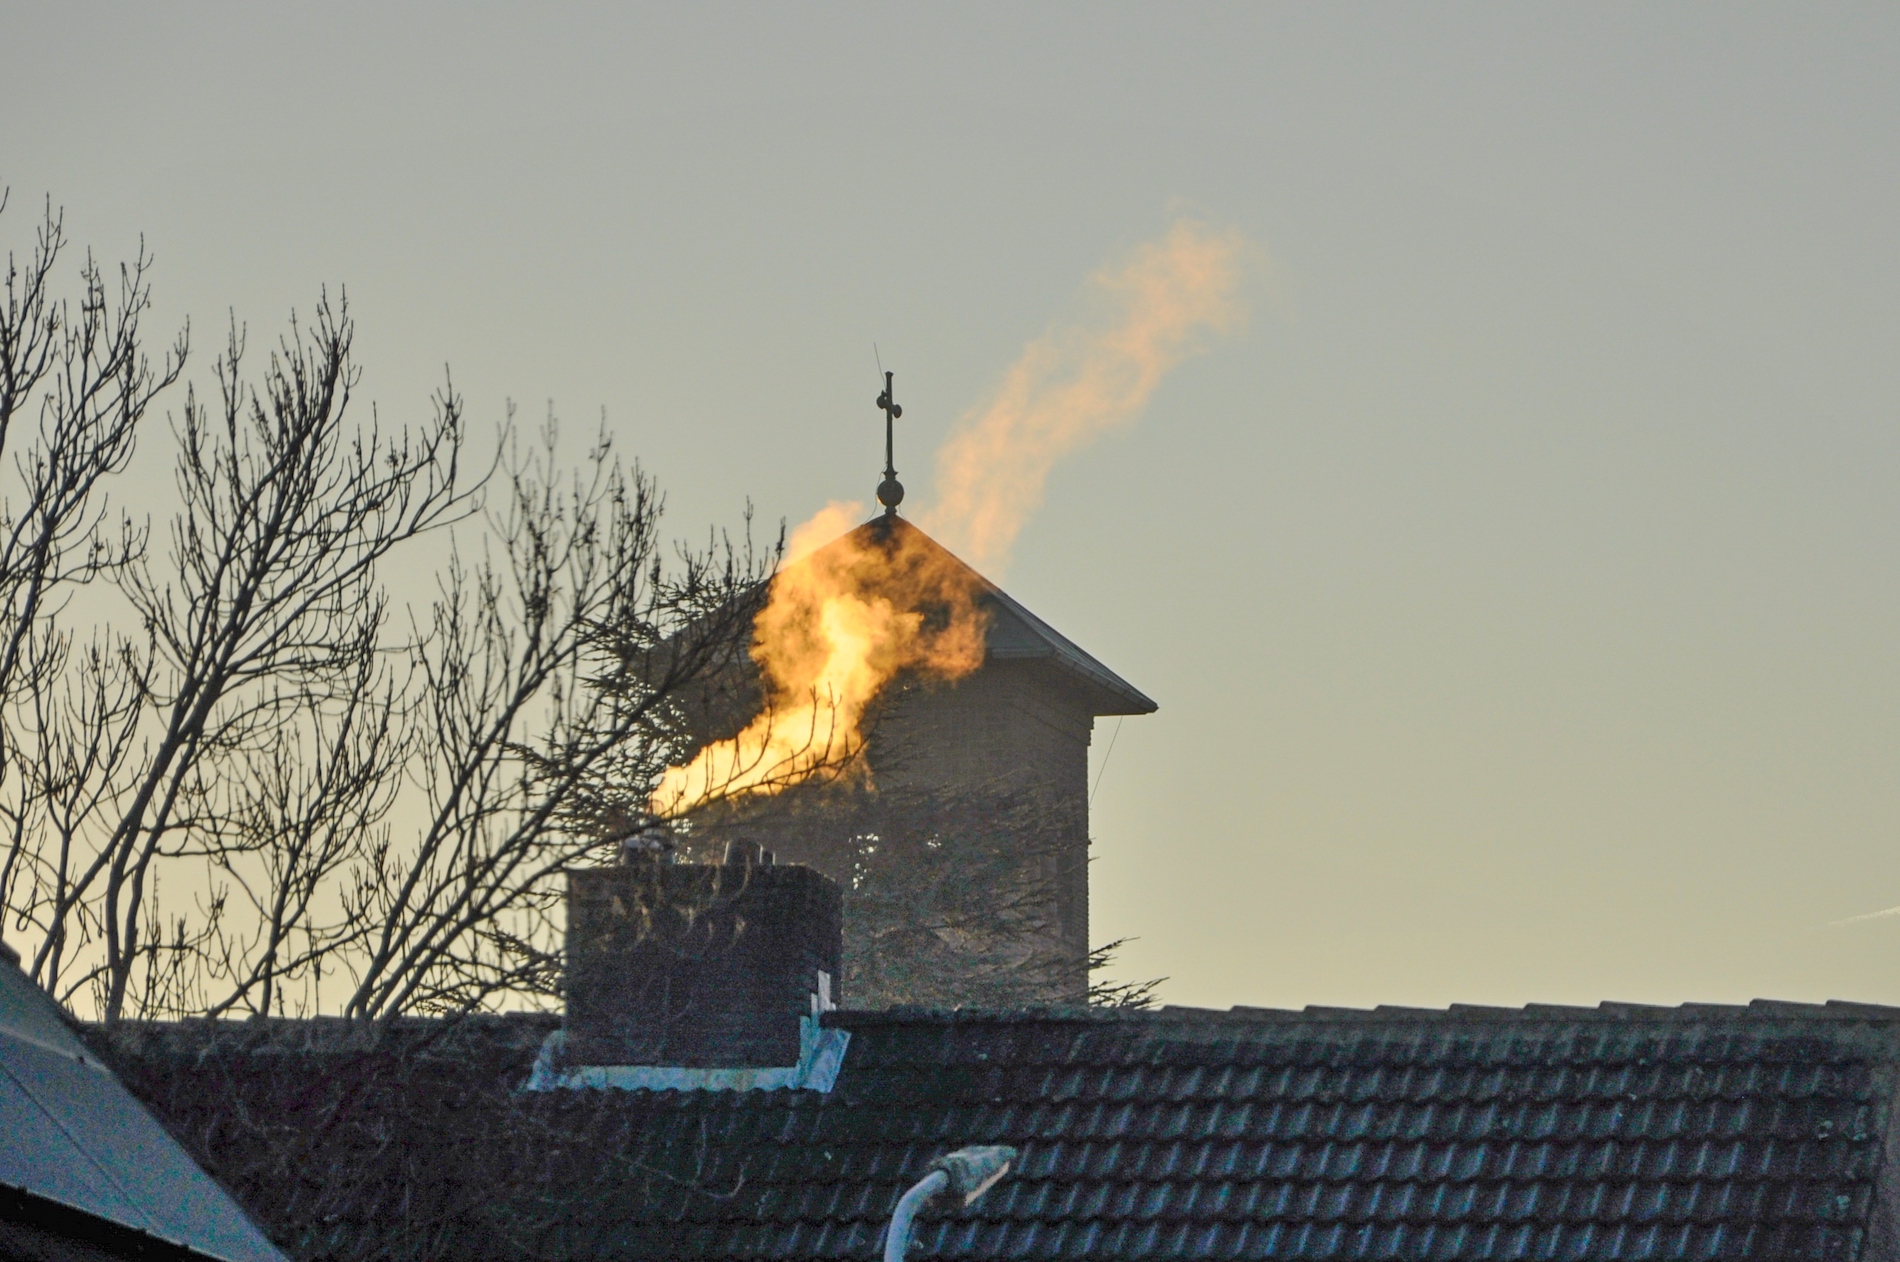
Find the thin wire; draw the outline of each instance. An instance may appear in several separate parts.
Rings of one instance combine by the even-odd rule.
[[[882,379],[883,373],[881,362],[881,356],[879,353],[877,345],[874,340],[873,346],[874,348],[874,358],[876,359],[880,380]]]
[[[1110,745],[1105,753],[1103,762],[1099,768],[1095,784],[1089,796],[1090,806],[1099,788],[1117,739],[1124,716],[1118,716],[1117,725],[1111,737]]]

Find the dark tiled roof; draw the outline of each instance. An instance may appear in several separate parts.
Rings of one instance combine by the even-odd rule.
[[[395,1087],[363,1089],[368,1061],[313,1051],[243,1060],[152,1038],[132,1050],[137,1081],[200,1142],[294,1253],[431,1257],[873,1258],[895,1199],[942,1152],[971,1143],[1011,1143],[1022,1151],[1019,1167],[975,1206],[925,1216],[912,1257],[1519,1259],[1699,1258],[1856,1259],[1894,1255],[1880,1181],[1900,1054],[1900,1009],[1761,1004],[1740,1007],[1219,1012],[1168,1010],[1144,1014],[913,1012],[832,1014],[853,1038],[834,1092],[513,1094],[545,1022],[495,1020],[445,1042]],[[342,1083],[373,1101],[373,1135],[338,1127],[298,1178],[252,1176],[244,1138],[224,1120],[232,1089],[251,1111],[271,1100],[286,1127],[314,1121]],[[356,1184],[325,1187],[318,1168],[360,1170]]]

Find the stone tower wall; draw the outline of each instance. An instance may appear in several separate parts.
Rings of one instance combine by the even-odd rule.
[[[1056,899],[1052,918],[1065,951],[1077,961],[1077,973],[1068,979],[1078,1003],[1085,995],[1088,945],[1088,754],[1094,721],[1085,704],[1043,662],[995,661],[954,684],[913,684],[888,700],[871,738],[868,756],[879,786],[969,793],[993,790],[1034,793],[1059,839],[1057,853],[1043,860],[1054,869],[1043,874]]]

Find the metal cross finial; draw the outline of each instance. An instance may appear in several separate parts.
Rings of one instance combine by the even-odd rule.
[[[902,416],[902,409],[893,399],[893,372],[885,371],[885,389],[877,398],[876,405],[885,412],[886,420],[886,466],[883,480],[877,488],[877,499],[885,508],[886,516],[895,516],[904,495],[904,488],[897,478],[894,466],[894,420]]]

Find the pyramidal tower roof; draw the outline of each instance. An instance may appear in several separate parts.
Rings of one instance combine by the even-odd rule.
[[[871,519],[828,546],[889,546],[894,537],[901,538],[904,547],[930,550],[967,575],[981,594],[977,602],[990,615],[986,641],[986,662],[1042,660],[1071,679],[1096,717],[1149,714],[1159,709],[1157,703],[1058,631],[915,525],[892,512]]]

